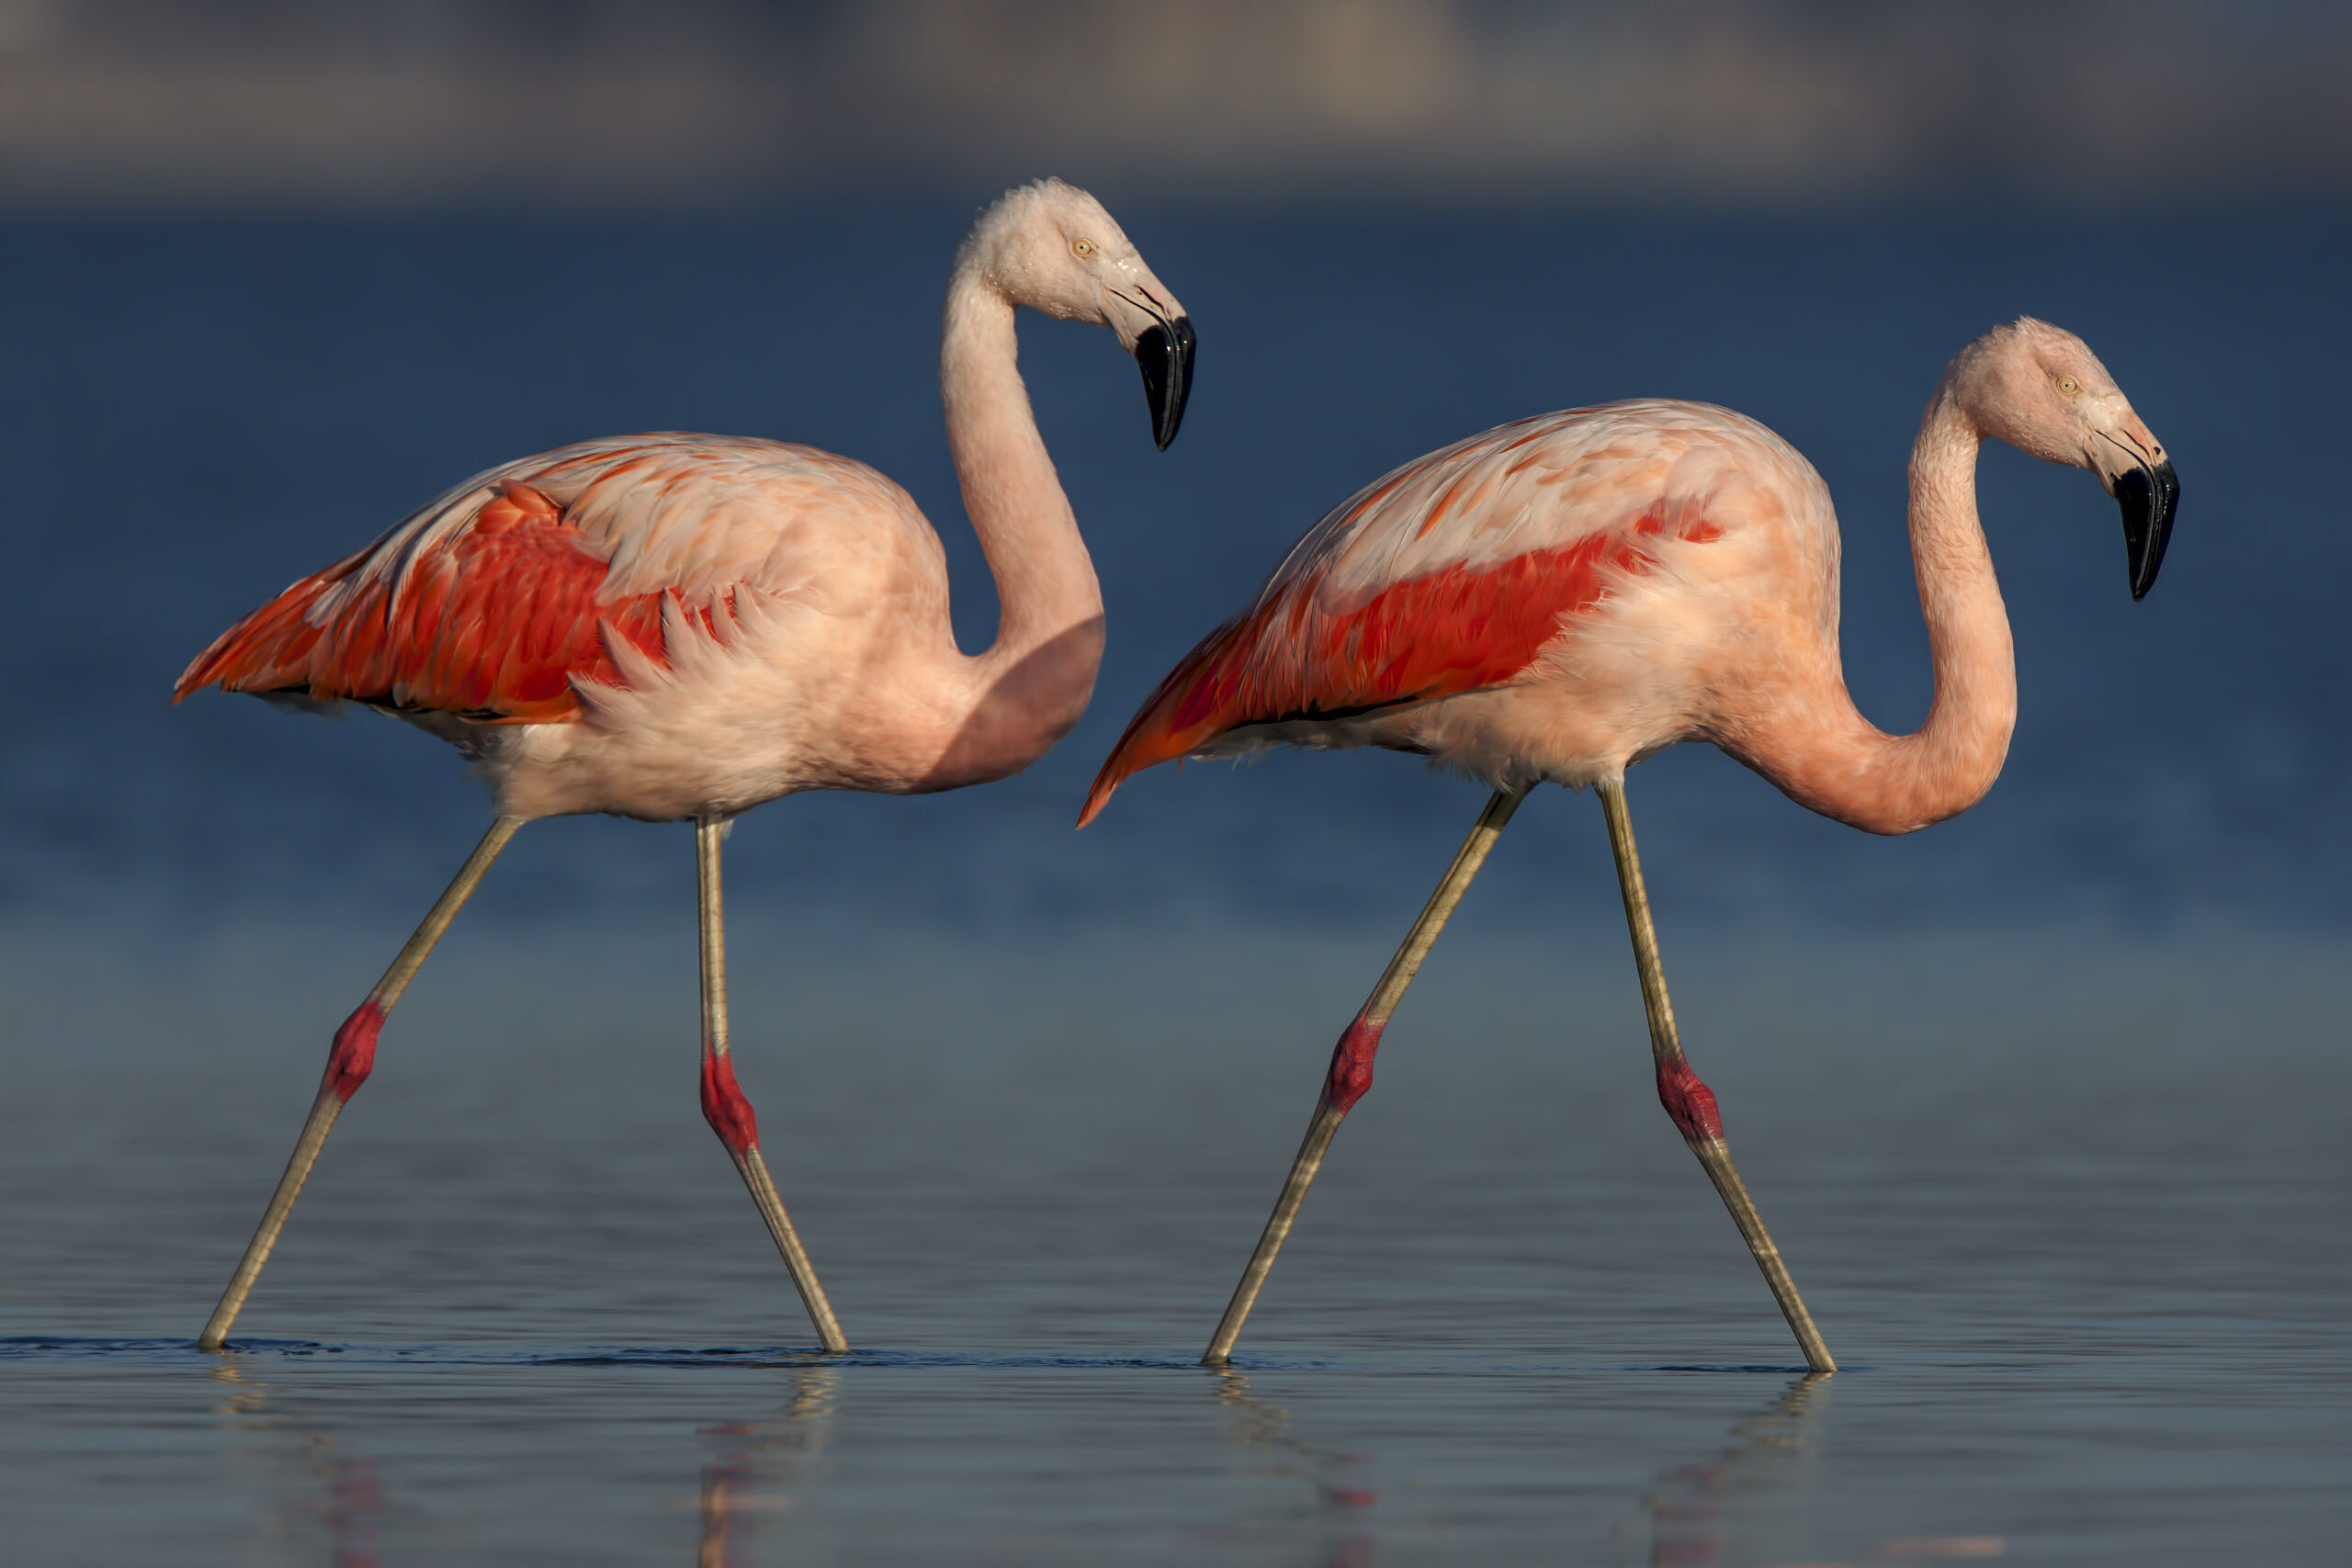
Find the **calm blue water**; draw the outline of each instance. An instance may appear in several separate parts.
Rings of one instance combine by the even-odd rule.
[[[568,820],[525,832],[399,1013],[225,1359],[187,1349],[285,1156],[328,1036],[481,829],[482,801],[451,757],[392,723],[300,721],[220,698],[164,706],[172,675],[230,617],[487,462],[594,433],[674,426],[790,435],[870,459],[908,484],[947,537],[967,642],[987,639],[993,606],[945,465],[932,381],[937,298],[960,215],[836,211],[730,224],[90,225],[0,228],[0,420],[17,601],[0,626],[13,722],[0,777],[0,1529],[18,1559],[46,1562],[2340,1562],[2352,1438],[2344,947],[2351,928],[2339,462],[2345,224],[2315,218],[1759,222],[1121,214],[1202,328],[1201,385],[1178,446],[1154,454],[1134,372],[1096,332],[1031,322],[1023,367],[1106,583],[1113,637],[1095,712],[1023,779],[923,801],[805,796],[746,818],[729,843],[738,1047],[778,1178],[859,1352],[821,1364],[742,1192],[695,1111],[691,854],[684,829]],[[1619,395],[1675,392],[1738,405],[1786,433],[1828,476],[1847,525],[1849,673],[1868,713],[1916,723],[1928,681],[1901,524],[1903,459],[1925,395],[1954,347],[2020,310],[2082,332],[2177,456],[2187,494],[2164,581],[2132,605],[2112,507],[2088,478],[1989,452],[1984,504],[2018,633],[2025,709],[2006,777],[1967,818],[1894,842],[1819,822],[1711,752],[1653,759],[1631,791],[1685,1032],[1773,1228],[1847,1372],[1807,1384],[1752,1266],[1656,1106],[1598,810],[1555,793],[1524,810],[1408,1004],[1228,1376],[1193,1367],[1304,1122],[1325,1052],[1479,806],[1479,792],[1393,756],[1302,757],[1144,775],[1086,835],[1067,830],[1085,781],[1136,700],[1328,502],[1396,461],[1510,416]]]

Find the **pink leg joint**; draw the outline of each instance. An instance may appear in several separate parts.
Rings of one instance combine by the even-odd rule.
[[[730,1152],[741,1155],[758,1143],[754,1110],[740,1088],[729,1056],[706,1051],[702,1061],[701,1102],[706,1119]]]
[[[1327,1077],[1326,1099],[1329,1107],[1344,1116],[1373,1085],[1374,1059],[1385,1024],[1370,1022],[1360,1017],[1350,1025],[1336,1046]]]
[[[362,1004],[336,1031],[324,1077],[324,1086],[345,1103],[372,1073],[378,1039],[386,1016],[381,1007],[372,1000]]]
[[[1657,1063],[1657,1080],[1660,1100],[1666,1111],[1687,1142],[1721,1141],[1724,1134],[1714,1095],[1690,1067],[1686,1058],[1679,1056]]]

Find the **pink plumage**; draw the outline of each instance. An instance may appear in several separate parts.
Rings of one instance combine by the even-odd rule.
[[[1016,307],[1108,327],[1141,367],[1158,446],[1173,439],[1186,402],[1194,340],[1188,318],[1106,211],[1085,192],[1047,180],[1010,193],[980,218],[956,260],[942,336],[940,377],[951,454],[1000,594],[999,637],[976,656],[956,645],[942,543],[904,490],[865,465],[808,447],[756,438],[665,433],[589,442],[504,464],[455,487],[360,551],[298,581],[222,633],[180,676],[174,700],[206,686],[322,704],[357,702],[391,713],[457,746],[477,762],[497,802],[492,827],[375,988],[338,1032],[295,1155],[198,1345],[219,1349],[267,1258],[336,1117],[370,1074],[388,1012],[517,828],[537,817],[589,811],[695,824],[704,961],[701,1099],[706,1118],[738,1167],[827,1349],[847,1345],[775,1190],[727,1043],[719,843],[729,818],[769,800],[812,788],[906,793],[975,784],[1016,773],[1059,740],[1088,705],[1102,646],[1102,600],[1089,556],[1035,423],[1017,367]]]
[[[1967,808],[1997,777],[2018,710],[2010,633],[1973,500],[1978,446],[1997,436],[2041,458],[2091,469],[2121,504],[2133,597],[2146,593],[2161,562],[2178,490],[2162,448],[2080,339],[2027,319],[1987,335],[1956,356],[1930,403],[1912,456],[1911,531],[1937,684],[1928,721],[1914,735],[1886,735],[1860,715],[1846,689],[1838,646],[1838,532],[1826,485],[1798,452],[1753,419],[1702,403],[1636,400],[1521,420],[1403,465],[1327,514],[1288,554],[1250,605],[1196,646],[1144,704],[1100,770],[1079,820],[1091,821],[1126,776],[1173,757],[1230,755],[1273,744],[1384,747],[1426,756],[1491,784],[1496,793],[1362,1010],[1339,1038],[1301,1153],[1204,1359],[1225,1363],[1338,1128],[1366,1091],[1392,1010],[1524,793],[1540,781],[1599,790],[1650,1022],[1655,1086],[1662,1105],[1724,1200],[1815,1372],[1836,1366],[1730,1157],[1717,1100],[1685,1056],[1668,999],[1623,788],[1626,769],[1667,745],[1713,741],[1808,807],[1873,832],[1909,832]]]
[[[1099,773],[1080,820],[1090,821],[1125,776],[1170,758],[1286,740],[1325,745],[1369,743],[1434,751],[1412,719],[1444,700],[1543,678],[1589,636],[1623,641],[1632,628],[1671,634],[1644,617],[1662,595],[1713,574],[1730,585],[1750,576],[1776,523],[1792,514],[1802,531],[1795,558],[1835,572],[1834,532],[1824,558],[1826,496],[1804,460],[1753,420],[1707,405],[1642,400],[1566,412],[1508,423],[1405,465],[1337,507],[1301,539],[1250,606],[1201,642],[1147,700]],[[1768,497],[1755,479],[1759,470],[1777,481]],[[1461,758],[1482,776],[1500,771]]]
[[[665,433],[585,443],[508,463],[467,481],[419,510],[366,548],[301,581],[233,625],[192,661],[175,687],[175,701],[201,687],[363,704],[485,724],[571,723],[582,718],[586,688],[627,689],[630,662],[671,668],[669,620],[710,638],[739,614],[741,593],[781,600],[816,581],[849,576],[854,557],[897,558],[906,577],[936,577],[937,541],[903,490],[867,466],[809,447],[761,439]]]

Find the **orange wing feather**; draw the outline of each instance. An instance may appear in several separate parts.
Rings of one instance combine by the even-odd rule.
[[[1232,729],[1291,719],[1339,716],[1502,685],[1521,674],[1561,631],[1563,617],[1589,610],[1607,597],[1609,579],[1621,572],[1647,572],[1656,563],[1636,538],[1664,531],[1660,519],[1645,514],[1630,529],[1589,535],[1557,548],[1523,553],[1483,569],[1454,568],[1390,584],[1342,614],[1317,604],[1317,577],[1290,581],[1207,637],[1174,669],[1136,715],[1094,780],[1079,823],[1091,821],[1121,782],[1135,772],[1188,754]],[[1709,525],[1678,530],[1680,536],[1699,540],[1718,536]]]
[[[425,547],[396,571],[368,571],[381,542],[297,583],[229,628],[193,661],[175,684],[175,702],[207,684],[235,692],[291,693],[320,700],[351,700],[402,709],[438,711],[485,723],[568,722],[580,716],[576,679],[619,684],[605,639],[619,635],[659,661],[663,655],[662,592],[598,603],[608,564],[582,547],[581,532],[543,492],[508,479],[466,527]]]

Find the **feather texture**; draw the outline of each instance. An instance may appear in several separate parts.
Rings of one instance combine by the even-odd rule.
[[[1511,683],[1532,670],[1576,623],[1662,567],[1672,545],[1712,545],[1754,517],[1745,467],[1760,454],[1810,479],[1810,468],[1765,428],[1732,412],[1690,402],[1634,401],[1537,416],[1485,432],[1397,468],[1336,507],[1301,538],[1250,605],[1196,646],[1143,705],[1098,775],[1080,821],[1091,820],[1125,776],[1253,728],[1351,718]]]
[[[582,716],[582,682],[622,688],[629,653],[668,665],[665,606],[674,602],[708,630],[745,589],[778,595],[808,586],[822,559],[878,525],[890,543],[937,558],[937,539],[897,485],[865,466],[807,447],[750,439],[656,434],[578,445],[494,468],[446,493],[359,552],[297,583],[223,632],[179,677],[175,701],[203,686],[351,701],[481,723],[565,723]]]

